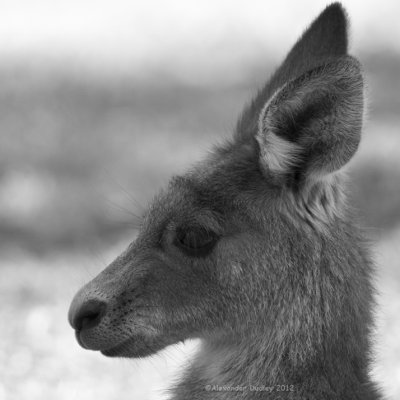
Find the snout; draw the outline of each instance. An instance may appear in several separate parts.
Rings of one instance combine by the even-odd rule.
[[[152,281],[153,275],[149,273],[145,274],[144,268],[136,265],[136,269],[119,258],[110,265],[91,281],[80,289],[72,301],[68,314],[69,323],[75,331],[76,339],[81,346],[86,349],[99,351],[105,355],[110,356],[139,357],[151,354],[161,346],[165,346],[165,341],[159,341],[158,337],[162,324],[166,319],[161,311],[161,307],[153,305],[155,295],[148,287]]]
[[[89,299],[83,302],[80,298],[75,298],[72,303],[69,311],[68,316],[69,321],[72,328],[79,332],[80,331],[90,329],[96,327],[101,321],[106,312],[107,306],[105,302],[98,299]]]
[[[70,324],[75,331],[76,337],[79,344],[86,349],[99,350],[105,345],[98,340],[102,337],[100,327],[103,319],[107,311],[107,302],[103,299],[91,293],[84,287],[77,293],[72,302],[68,314],[68,319]]]

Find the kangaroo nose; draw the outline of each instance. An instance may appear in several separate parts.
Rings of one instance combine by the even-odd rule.
[[[82,304],[72,305],[70,311],[69,316],[69,320],[71,325],[75,330],[79,331],[95,327],[99,324],[105,313],[106,309],[106,303],[95,299],[91,299],[93,300],[88,300]]]

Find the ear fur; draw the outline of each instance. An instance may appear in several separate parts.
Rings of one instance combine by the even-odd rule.
[[[344,198],[341,183],[341,168],[349,161],[356,151],[360,140],[363,114],[363,79],[360,65],[357,60],[347,55],[348,45],[346,13],[339,3],[334,3],[326,8],[314,21],[293,47],[281,65],[243,113],[238,122],[235,135],[235,142],[239,144],[253,144],[255,140],[258,145],[258,162],[265,176],[282,189],[282,199],[279,203],[282,211],[296,223],[300,220],[319,230],[324,230],[333,217],[340,215]]]
[[[363,112],[363,79],[359,62],[350,56],[346,56],[330,63],[316,68],[289,82],[276,92],[263,108],[259,116],[259,124],[256,139],[259,145],[259,165],[269,180],[286,189],[281,205],[283,212],[296,222],[300,219],[320,231],[324,231],[328,223],[334,216],[339,216],[343,208],[344,196],[341,184],[341,174],[337,172],[351,159],[358,147],[361,135]]]
[[[274,179],[289,178],[299,186],[306,181],[316,180],[338,170],[348,162],[357,150],[361,134],[363,111],[363,81],[360,63],[353,58],[348,56],[309,71],[298,78],[289,82],[276,92],[260,113],[258,131],[256,137],[260,147],[260,164],[265,173]]]
[[[246,140],[254,136],[257,130],[258,116],[268,99],[281,87],[288,81],[294,79],[309,70],[326,63],[335,58],[343,56],[347,54],[348,41],[347,34],[347,19],[346,14],[340,3],[335,3],[330,5],[318,16],[293,47],[281,65],[276,71],[268,82],[244,111],[237,125],[236,134],[238,140]]]

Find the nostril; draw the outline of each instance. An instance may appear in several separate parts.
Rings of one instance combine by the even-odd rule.
[[[106,303],[98,300],[89,300],[81,305],[80,309],[77,309],[75,314],[72,318],[72,325],[75,330],[80,330],[92,328],[98,325],[105,313],[106,309]]]

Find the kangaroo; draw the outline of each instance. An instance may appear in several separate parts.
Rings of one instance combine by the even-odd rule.
[[[338,2],[326,8],[304,33],[266,84],[245,109],[230,140],[215,148],[207,158],[182,175],[174,177],[154,200],[144,215],[138,236],[125,252],[76,294],[69,311],[69,320],[76,333],[77,340],[83,348],[98,351],[109,357],[143,357],[156,353],[167,346],[192,338],[199,338],[202,346],[180,381],[170,391],[173,400],[228,399],[376,400],[382,398],[378,388],[369,377],[373,298],[372,272],[373,266],[363,236],[345,202],[344,168],[353,157],[359,145],[363,120],[364,89],[362,68],[357,60],[348,54],[347,22],[346,13]]]

